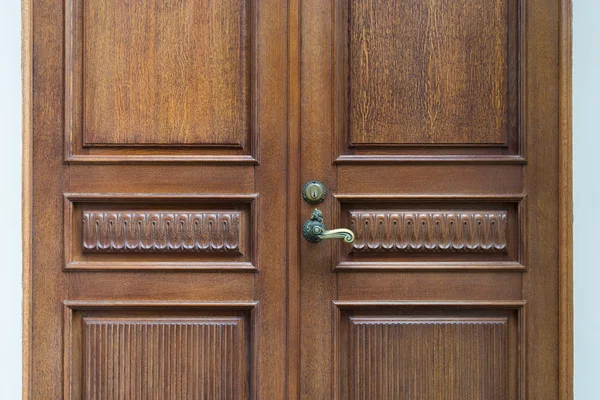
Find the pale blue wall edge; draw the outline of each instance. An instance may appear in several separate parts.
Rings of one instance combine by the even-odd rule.
[[[600,339],[600,263],[598,255],[600,236],[597,219],[600,205],[600,123],[600,0],[574,0],[574,23],[573,112],[574,220],[574,270],[575,378],[574,387],[576,400],[599,399],[600,395]]]

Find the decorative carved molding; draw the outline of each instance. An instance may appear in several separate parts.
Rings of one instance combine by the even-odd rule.
[[[94,252],[216,252],[240,252],[240,231],[241,211],[211,212],[191,212],[186,211],[170,212],[108,211],[84,211],[82,220],[83,234],[83,246],[85,251]]]
[[[356,237],[351,250],[357,252],[501,252],[506,251],[507,245],[506,232],[507,234],[508,217],[506,211],[351,211],[351,224]]]

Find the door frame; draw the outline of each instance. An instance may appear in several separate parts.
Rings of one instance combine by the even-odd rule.
[[[559,122],[559,246],[558,250],[559,272],[559,400],[573,400],[573,355],[574,351],[573,342],[573,193],[572,170],[572,32],[572,0],[560,0],[559,45]]]
[[[572,153],[572,0],[556,0],[560,11],[559,38],[559,72],[557,85],[559,90],[559,220],[559,286],[557,295],[559,300],[559,400],[569,400],[573,398],[573,250]],[[297,234],[299,226],[298,217],[300,189],[300,173],[289,168],[299,160],[300,138],[300,61],[301,0],[288,0],[288,125],[289,129],[288,164],[288,233],[288,297],[288,347],[288,369],[287,390],[288,398],[298,398],[299,390],[299,321],[299,239]],[[32,373],[32,329],[33,325],[32,298],[32,270],[33,266],[32,251],[33,175],[33,131],[32,127],[33,111],[33,24],[34,0],[22,0],[22,91],[23,151],[22,174],[23,185],[22,194],[23,316],[22,337],[22,399],[31,399]]]

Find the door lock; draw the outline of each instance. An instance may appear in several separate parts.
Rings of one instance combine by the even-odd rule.
[[[314,204],[321,203],[324,199],[326,195],[326,191],[325,187],[322,182],[311,180],[305,184],[302,192],[304,200],[310,204]]]

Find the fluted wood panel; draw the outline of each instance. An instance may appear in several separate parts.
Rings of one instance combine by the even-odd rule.
[[[243,356],[240,341],[241,330],[239,317],[212,319],[208,318],[172,319],[163,318],[139,319],[88,319],[84,319],[84,399],[229,399],[246,398],[245,380],[240,362]]]
[[[455,319],[372,317],[350,318],[349,353],[348,367],[349,375],[347,392],[352,399],[454,399],[458,400],[471,399],[491,400],[506,399],[508,394],[507,369],[507,321],[503,318],[476,318]]]

